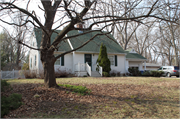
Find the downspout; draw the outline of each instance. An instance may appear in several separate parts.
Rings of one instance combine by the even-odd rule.
[[[127,65],[126,67],[127,64],[126,61],[126,57],[127,53],[125,54],[125,58],[124,65],[125,63],[124,68],[125,66],[125,73],[124,71],[125,75],[127,73],[126,70]]]
[[[73,60],[72,73],[74,73],[74,64],[75,66],[74,62],[75,56],[75,51],[73,51],[73,56],[72,60]],[[71,49],[72,51],[74,49],[69,39],[67,39],[68,42]]]

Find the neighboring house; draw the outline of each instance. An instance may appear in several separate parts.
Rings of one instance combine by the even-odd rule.
[[[90,75],[91,76],[101,76],[102,74],[101,69],[99,73],[95,71],[97,66],[96,62],[98,58],[101,43],[102,43],[106,46],[107,50],[108,58],[110,59],[111,65],[111,71],[114,71],[122,73],[126,73],[128,68],[131,63],[133,59],[127,59],[126,56],[128,56],[132,54],[133,53],[128,53],[122,49],[122,48],[116,41],[113,36],[109,34],[108,37],[106,35],[102,35],[98,36],[95,38],[90,42],[83,47],[75,51],[65,55],[57,60],[55,63],[55,71],[61,70],[65,70],[68,72],[76,74],[78,76]],[[91,37],[100,32],[95,31],[87,34],[71,38],[61,42],[58,49],[54,54],[57,55],[76,48],[86,41],[88,41]],[[31,49],[30,52],[29,60],[30,70],[37,70],[37,74],[38,73],[43,70],[42,64],[40,58],[40,52],[36,50]],[[31,38],[31,46],[35,47],[36,48],[40,48],[41,37],[42,33],[40,29],[34,29],[34,33],[32,37]],[[67,36],[77,35],[82,33],[82,31],[74,30],[67,33]],[[138,63],[137,65],[141,66],[143,62],[141,62],[147,60],[145,59],[139,59],[135,58],[136,63]],[[53,39],[57,36],[55,35],[57,34],[53,33],[51,38],[51,42],[53,42]]]
[[[155,70],[159,69],[162,65],[157,64],[153,63],[146,63],[146,70]],[[145,63],[143,63],[143,67],[145,67]]]

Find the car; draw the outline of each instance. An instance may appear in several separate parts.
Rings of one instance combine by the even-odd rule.
[[[161,76],[165,76],[169,77],[174,76],[179,77],[179,71],[180,71],[178,66],[163,66],[159,68],[158,71],[162,71],[165,73]]]

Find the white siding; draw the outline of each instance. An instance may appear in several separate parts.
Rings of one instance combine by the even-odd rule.
[[[111,72],[114,72],[112,71],[116,72],[125,73],[125,55],[117,55],[117,66],[113,65],[111,65]]]
[[[126,58],[125,60],[125,55],[117,55],[117,66],[113,65],[111,65],[111,71],[119,72],[123,73],[127,72],[125,70],[125,62]],[[88,53],[75,53],[75,62],[74,60],[75,65],[79,63],[78,62],[82,63],[86,63],[84,61],[84,54],[90,54]],[[95,53],[97,54],[92,54],[92,71],[96,71],[96,66],[97,68],[96,62],[98,58],[98,55],[100,54]]]
[[[142,65],[143,62],[141,61],[129,61],[129,67],[138,67],[139,70],[143,70]]]
[[[37,64],[39,64],[38,60],[39,61],[38,57],[39,59],[39,52],[40,51],[31,49],[29,53],[30,53],[29,56],[29,66],[30,70],[36,70],[40,67],[38,67],[39,65]],[[33,37],[32,36],[30,41],[32,41],[30,43],[31,47],[37,48],[37,46],[36,39]],[[35,63],[35,55],[36,57],[36,66]],[[31,64],[32,62],[32,66],[31,68]]]
[[[64,57],[64,66],[61,66],[61,62],[60,60],[60,65],[55,65],[54,67],[56,72],[57,70],[58,72],[58,68],[60,70],[64,70],[68,72],[72,73],[73,69],[72,71],[73,66],[72,63],[73,65],[72,61],[73,63],[72,58],[73,60],[72,55],[73,57],[72,53],[68,53],[70,54],[66,54]],[[60,59],[61,61],[61,58]]]

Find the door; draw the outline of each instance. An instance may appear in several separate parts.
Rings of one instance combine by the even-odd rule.
[[[91,66],[91,71],[92,69],[92,55],[90,54],[85,54],[85,64],[86,62],[90,65],[88,66]]]

